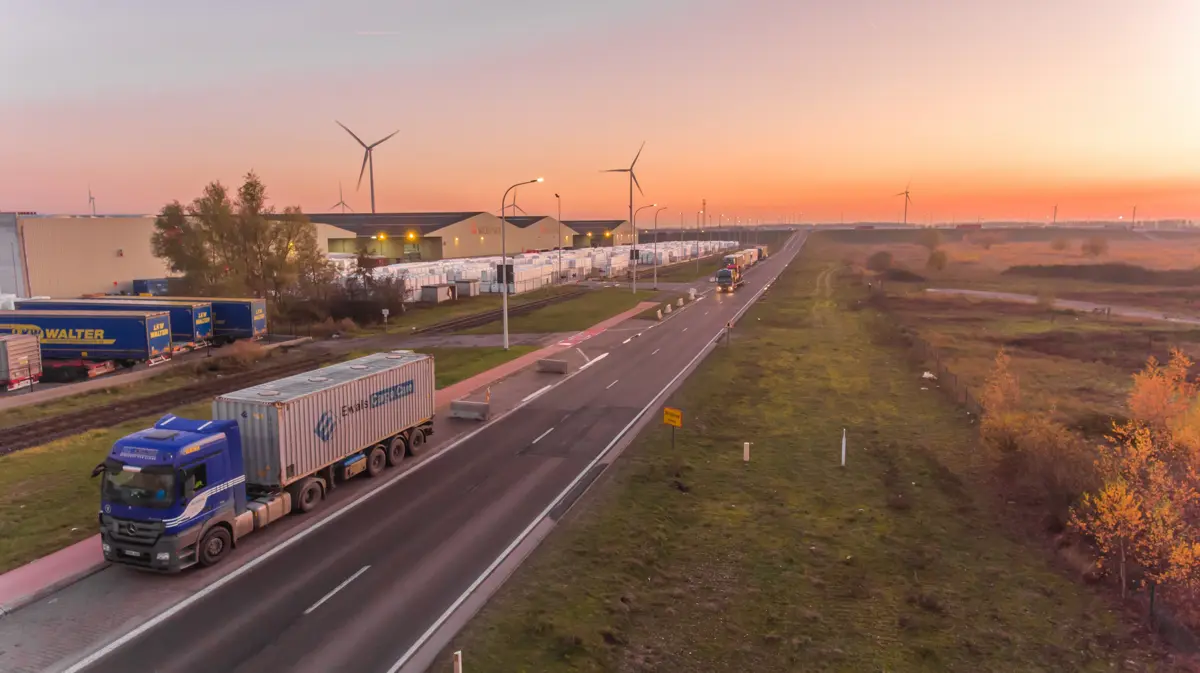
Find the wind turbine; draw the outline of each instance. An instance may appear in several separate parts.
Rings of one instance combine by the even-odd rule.
[[[392,137],[398,133],[398,130],[378,141],[369,145],[365,143],[347,127],[339,121],[335,120],[335,122],[354,138],[365,150],[363,162],[356,189],[361,187],[361,182],[365,171],[370,165],[370,177],[371,211],[373,215],[376,211],[375,206],[374,181],[373,174],[373,149]]]
[[[331,209],[341,207],[344,214],[348,208],[351,212],[355,212],[353,210],[344,200],[341,182],[339,180],[339,201],[329,208]]]
[[[502,216],[507,209],[511,207],[513,210],[513,216],[515,217],[517,211],[520,211],[522,215],[527,215],[527,212],[522,209],[516,202],[517,196],[517,191],[515,188],[513,191],[513,201],[511,206],[502,206]]]
[[[89,184],[88,191],[88,203],[91,211],[91,215],[94,216],[96,215],[95,199],[92,193]]]
[[[909,187],[906,184],[906,189],[902,192],[896,194],[895,196],[904,196],[904,218],[903,222],[905,226],[907,223],[907,212],[908,206],[911,202]]]
[[[644,140],[635,157],[628,168],[618,169],[609,169],[601,172],[624,172],[629,174],[629,221],[632,228],[634,224],[634,216],[633,189],[636,184],[639,194],[645,196],[636,177],[634,169],[646,142]],[[633,268],[633,277],[632,290],[636,293],[636,275],[637,269],[635,261]],[[635,231],[633,245],[636,250],[637,245],[637,237]]]

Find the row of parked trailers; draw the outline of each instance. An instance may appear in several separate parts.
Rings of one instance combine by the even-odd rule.
[[[29,385],[40,377],[46,380],[68,380],[93,377],[115,370],[118,366],[131,367],[141,362],[158,365],[183,351],[245,339],[262,339],[267,333],[266,305],[263,299],[243,299],[147,296],[109,296],[101,295],[72,299],[20,299],[15,302],[15,310],[0,310],[0,335],[26,336],[25,341],[8,339],[0,343],[0,384],[11,390]],[[38,374],[20,376],[20,360],[11,356],[12,349],[19,348],[25,360],[29,336],[38,344]]]

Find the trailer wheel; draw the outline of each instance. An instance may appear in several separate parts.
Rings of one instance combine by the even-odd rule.
[[[323,491],[320,482],[314,479],[310,478],[303,482],[301,486],[295,491],[293,510],[297,513],[306,513],[310,512],[316,508],[323,495]]]
[[[423,455],[426,445],[426,439],[424,431],[420,428],[416,428],[411,431],[408,441],[410,454],[416,457]]]
[[[232,541],[229,531],[218,524],[205,533],[199,545],[199,561],[202,566],[207,567],[213,566],[223,559],[231,545]]]
[[[366,459],[367,463],[366,473],[368,477],[375,477],[382,473],[387,465],[387,455],[382,445],[375,445],[369,452]]]
[[[394,467],[400,465],[403,461],[407,452],[407,443],[403,435],[397,435],[389,442],[387,452],[387,461],[388,465]]]

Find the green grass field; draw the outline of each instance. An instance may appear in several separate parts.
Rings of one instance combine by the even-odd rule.
[[[509,324],[509,333],[542,333],[571,332],[584,330],[608,318],[635,307],[639,302],[652,300],[658,293],[651,290],[640,290],[635,294],[628,288],[605,288],[592,291],[582,296],[538,309],[528,314],[510,317]],[[502,332],[502,323],[498,321],[463,331],[464,334],[494,334]]]
[[[659,270],[657,279],[661,282],[679,282],[702,281],[714,275],[720,264],[724,253],[720,254],[701,258],[698,264],[694,261],[680,263],[668,268]],[[653,271],[640,271],[639,275],[642,280],[648,282],[653,276]]]
[[[1143,646],[1105,595],[1055,568],[1047,551],[1021,544],[988,486],[986,464],[968,416],[936,391],[923,389],[919,371],[881,337],[888,329],[879,314],[864,306],[865,289],[842,285],[820,249],[812,249],[786,273],[745,318],[731,346],[718,348],[667,404],[683,409],[684,425],[673,447],[666,427],[652,424],[451,645],[465,653],[465,669],[474,672],[687,671],[743,673],[749,671],[1071,671],[1150,670],[1163,654]],[[848,465],[838,466],[842,428],[848,429]],[[742,464],[742,441],[753,441],[751,463]],[[431,671],[450,672],[449,649]]]
[[[91,431],[5,456],[0,457],[0,573],[95,534],[99,486],[89,475],[93,467],[103,460],[113,443],[122,436],[149,426],[162,415],[157,415],[123,423],[108,429]],[[506,352],[499,348],[446,348],[421,350],[434,355],[437,386],[443,388],[531,351],[534,347],[516,346]],[[174,414],[195,418],[211,419],[211,402],[204,401],[173,410]],[[367,351],[349,353],[348,358],[366,355]]]

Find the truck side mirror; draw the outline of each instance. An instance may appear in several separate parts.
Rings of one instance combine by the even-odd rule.
[[[106,471],[106,467],[104,463],[100,463],[93,469],[91,473],[91,477],[94,478],[102,474]]]

